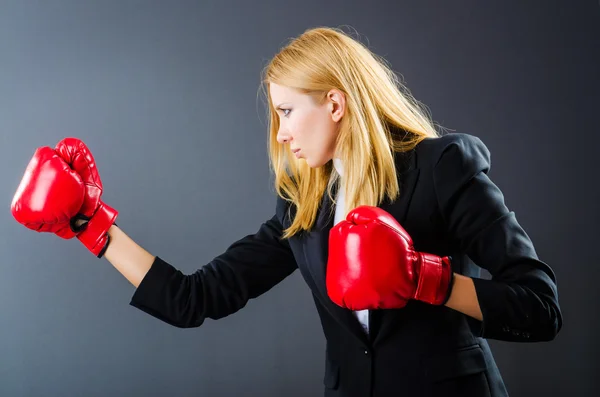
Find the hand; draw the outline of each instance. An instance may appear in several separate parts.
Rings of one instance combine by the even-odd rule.
[[[52,232],[65,239],[76,237],[93,253],[98,257],[102,256],[109,242],[108,230],[118,215],[116,211],[101,201],[102,185],[93,157],[83,142],[74,138],[66,138],[57,144],[56,148],[42,147],[37,149],[27,168],[11,204],[11,211],[16,220],[27,227],[40,232]]]
[[[350,212],[345,220],[340,222],[332,228],[329,238],[329,254],[327,267],[326,282],[329,296],[337,305],[353,310],[403,308],[411,298],[436,305],[444,304],[450,293],[452,285],[452,274],[450,258],[415,251],[412,238],[390,214],[378,207],[360,206]]]

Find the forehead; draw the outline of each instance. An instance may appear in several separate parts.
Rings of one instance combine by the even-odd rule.
[[[275,105],[285,102],[300,99],[306,95],[304,95],[295,89],[285,86],[279,85],[275,83],[270,83],[269,88],[271,97]]]

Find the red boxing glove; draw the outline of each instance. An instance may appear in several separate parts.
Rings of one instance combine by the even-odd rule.
[[[415,251],[411,237],[391,215],[378,207],[360,206],[350,212],[345,220],[340,222],[332,228],[329,238],[329,252],[326,279],[326,283],[329,296],[339,306],[354,310],[403,308],[411,298],[435,305],[440,305],[446,302],[451,292],[453,275],[451,268],[450,258]]]
[[[48,147],[40,147],[35,152],[27,167],[11,203],[11,212],[16,220],[28,228],[40,232],[47,232],[54,233],[62,238],[69,239],[74,237],[75,233],[70,226],[70,222],[82,206],[85,199],[85,190],[82,179],[77,172],[71,169],[67,163],[52,149]]]
[[[85,187],[84,202],[77,215],[73,218],[71,227],[77,232],[77,238],[93,253],[98,257],[102,257],[108,245],[109,239],[108,231],[117,218],[118,212],[101,201],[103,186],[93,157],[87,146],[81,140],[74,138],[65,138],[57,144],[55,149],[59,156],[75,171],[80,175]],[[76,221],[82,219],[88,221],[80,228],[76,228]]]
[[[65,239],[76,237],[93,253],[98,257],[102,257],[109,241],[107,232],[119,213],[101,202],[102,186],[93,157],[83,142],[74,138],[65,138],[53,149],[46,147],[38,148],[26,169],[25,173],[15,194],[11,206],[11,212],[17,221],[30,229],[40,232],[52,232]],[[78,220],[86,221],[81,227],[76,226]]]

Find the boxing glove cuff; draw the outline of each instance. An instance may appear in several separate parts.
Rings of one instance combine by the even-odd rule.
[[[84,226],[82,231],[77,234],[77,237],[83,244],[87,248],[99,258],[103,256],[110,240],[108,233],[108,231],[115,221],[118,215],[116,210],[102,202],[101,202],[94,214]]]
[[[451,266],[451,261],[450,257],[441,257],[436,255],[424,253],[419,253],[420,259],[419,271],[417,289],[413,298],[433,305],[441,305],[446,303],[449,297],[453,283],[453,274]]]

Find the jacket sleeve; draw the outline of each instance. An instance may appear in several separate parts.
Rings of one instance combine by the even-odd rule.
[[[515,217],[515,213],[507,208],[502,192],[488,177],[490,166],[490,152],[479,138],[466,134],[452,134],[440,139],[444,144],[434,166],[434,184],[441,213],[453,242],[479,266],[489,271],[492,276],[492,280],[473,278],[474,284],[483,317],[483,322],[476,321],[480,326],[480,336],[496,340],[527,342],[552,340],[562,328],[562,315],[559,305],[555,273],[547,264],[539,260],[532,242]]]
[[[226,251],[190,275],[186,275],[159,257],[155,259],[150,269],[132,296],[131,305],[171,325],[182,328],[200,327],[206,318],[217,319],[230,315],[244,307],[249,300],[265,293],[292,273],[298,267],[287,240],[281,240],[282,226],[276,215],[263,223],[255,234],[245,236],[228,247]]]

